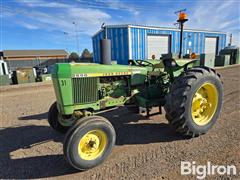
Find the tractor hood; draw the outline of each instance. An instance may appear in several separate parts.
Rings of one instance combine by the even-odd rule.
[[[53,69],[52,76],[54,78],[69,78],[88,77],[92,77],[113,76],[128,75],[137,74],[147,74],[147,68],[143,67],[134,66],[126,65],[120,65],[116,64],[110,65],[97,64],[93,63],[56,63]]]

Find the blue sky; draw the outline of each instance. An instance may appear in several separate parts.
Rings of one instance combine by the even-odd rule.
[[[77,51],[76,33],[78,37],[80,52],[86,47],[92,52],[92,45],[91,36],[99,30],[103,21],[106,24],[129,24],[150,25],[164,27],[173,27],[177,17],[174,12],[180,9],[186,8],[190,20],[186,24],[187,28],[201,29],[222,31],[233,34],[233,42],[239,46],[240,42],[240,0],[233,1],[223,0],[186,0],[182,1],[178,0],[152,0],[148,1],[140,0],[125,1],[115,0],[97,0],[93,1],[87,0],[57,0],[53,1],[49,0],[1,0],[1,50],[10,49],[66,49],[69,51]]]

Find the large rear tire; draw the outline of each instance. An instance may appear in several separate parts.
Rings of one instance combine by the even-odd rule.
[[[59,121],[59,113],[57,108],[57,104],[55,101],[51,106],[48,113],[48,120],[49,124],[52,128],[58,132],[62,133],[66,133],[69,128],[69,126],[63,126]]]
[[[198,136],[207,132],[214,124],[219,116],[222,107],[223,95],[223,87],[221,82],[220,77],[214,70],[206,67],[200,67],[196,68],[189,69],[182,75],[175,79],[175,80],[171,86],[169,94],[166,97],[166,103],[164,107],[166,112],[166,118],[176,131],[184,135],[193,137]]]
[[[66,160],[70,165],[79,170],[86,170],[94,167],[102,163],[108,156],[111,152],[114,145],[115,145],[116,135],[114,128],[108,120],[102,117],[98,116],[90,116],[83,118],[70,128],[65,137],[63,145],[64,151],[64,156]]]

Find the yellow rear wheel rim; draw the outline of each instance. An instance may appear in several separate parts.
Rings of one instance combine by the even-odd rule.
[[[80,139],[78,147],[78,153],[81,158],[85,160],[93,160],[99,157],[103,152],[107,145],[107,136],[105,132],[101,130],[92,130],[87,133]]]
[[[209,123],[214,115],[217,109],[218,103],[218,92],[216,86],[211,83],[204,83],[196,92],[194,95],[192,102],[191,113],[192,111],[192,118],[195,123],[200,126],[203,126]]]

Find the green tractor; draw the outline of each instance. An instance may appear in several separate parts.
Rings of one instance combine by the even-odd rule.
[[[176,60],[172,58],[165,58],[161,60],[131,60],[128,65],[117,65],[75,63],[66,63],[56,64],[53,71],[52,76],[53,83],[56,96],[56,100],[49,109],[48,120],[51,127],[59,132],[66,133],[63,145],[65,158],[70,165],[79,170],[86,170],[95,167],[104,161],[110,153],[115,143],[116,137],[114,128],[107,119],[97,115],[118,106],[127,106],[129,109],[138,108],[144,109],[149,116],[149,110],[154,107],[164,107],[166,114],[166,118],[171,126],[175,128],[177,132],[185,136],[195,137],[205,133],[211,128],[216,121],[220,113],[223,99],[223,87],[219,76],[214,70],[207,67],[202,67],[198,65],[198,60]]]

